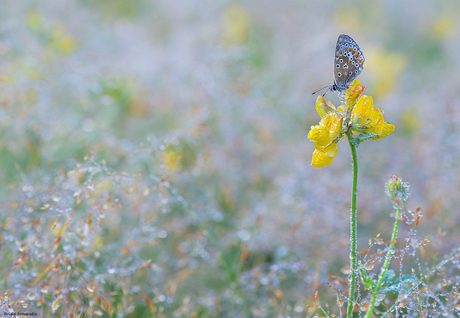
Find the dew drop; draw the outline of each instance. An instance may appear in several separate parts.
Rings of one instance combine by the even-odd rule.
[[[33,300],[36,298],[36,294],[35,291],[30,292],[27,296],[27,299],[32,301]]]

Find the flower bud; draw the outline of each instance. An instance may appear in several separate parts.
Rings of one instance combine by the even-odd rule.
[[[409,183],[402,182],[402,178],[397,178],[396,175],[393,175],[386,184],[386,193],[389,198],[394,204],[395,208],[402,209],[409,195],[409,187],[410,187]]]
[[[357,100],[361,95],[362,93],[366,88],[364,85],[360,85],[360,84],[359,80],[355,80],[350,88],[346,91],[345,96],[345,100],[347,104],[351,107],[355,104]]]

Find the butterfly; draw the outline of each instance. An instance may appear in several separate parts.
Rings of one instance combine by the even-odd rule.
[[[323,96],[330,90],[333,91],[339,91],[339,96],[344,90],[348,89],[356,77],[362,72],[365,59],[363,54],[358,44],[349,35],[341,34],[338,38],[335,51],[334,62],[334,85],[326,86],[311,94],[315,94],[325,88],[328,88]]]

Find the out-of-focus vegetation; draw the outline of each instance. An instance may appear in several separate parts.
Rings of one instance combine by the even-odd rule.
[[[338,314],[344,300],[335,296],[347,289],[349,188],[351,177],[349,151],[343,146],[332,165],[320,170],[309,167],[313,146],[306,137],[310,126],[318,121],[311,92],[332,82],[333,52],[338,34],[349,34],[358,42],[367,60],[360,78],[377,107],[385,111],[385,119],[396,126],[394,134],[377,143],[366,143],[358,149],[360,161],[358,209],[359,221],[358,249],[366,250],[371,237],[373,253],[380,253],[390,236],[392,207],[383,193],[383,183],[395,172],[413,185],[406,208],[414,211],[420,205],[422,217],[417,229],[401,226],[401,240],[396,245],[405,260],[391,265],[397,276],[401,270],[422,276],[458,245],[460,166],[460,66],[459,1],[438,2],[336,1],[208,1],[50,0],[45,2],[4,0],[0,12],[0,236],[0,309],[36,313],[45,317],[243,317],[300,317]],[[459,264],[449,261],[425,284],[434,290],[422,294],[426,298],[409,301],[400,309],[408,315],[436,316],[435,311],[443,306],[458,316],[458,304],[433,298],[434,291],[455,292]],[[375,306],[383,311],[387,304]]]

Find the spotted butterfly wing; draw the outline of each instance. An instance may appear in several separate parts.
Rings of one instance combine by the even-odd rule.
[[[360,49],[359,45],[349,36],[341,33],[337,41],[335,53],[334,78],[334,83],[331,88],[331,90],[336,91],[336,90],[341,91],[346,90],[357,76],[362,72],[365,59],[363,54]]]

